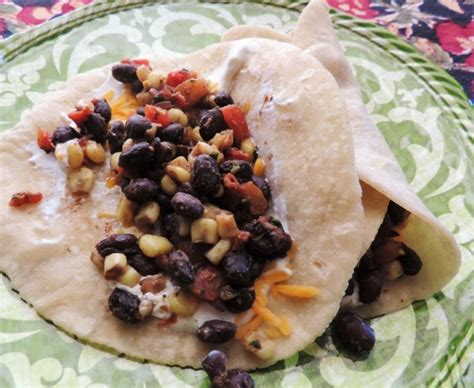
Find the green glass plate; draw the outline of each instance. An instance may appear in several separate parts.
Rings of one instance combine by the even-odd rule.
[[[444,290],[428,300],[418,302],[402,311],[372,320],[378,342],[367,361],[353,362],[337,354],[329,338],[325,336],[296,355],[266,370],[253,373],[257,386],[271,387],[275,386],[290,387],[425,385],[435,386],[473,383],[473,372],[468,367],[473,354],[474,222],[472,113],[462,90],[455,81],[408,45],[380,27],[339,13],[332,13],[338,36],[356,73],[369,111],[397,157],[411,185],[427,205],[453,233],[462,250],[463,262],[460,272]],[[145,57],[154,54],[187,53],[218,41],[223,31],[237,24],[267,25],[285,33],[292,29],[305,4],[280,1],[269,3],[261,1],[241,2],[160,2],[123,0],[119,1],[100,1],[0,43],[3,61],[0,76],[0,131],[12,127],[20,118],[22,113],[43,98],[43,94],[78,73],[127,57]],[[117,354],[81,343],[40,318],[10,287],[4,275],[0,280],[0,387],[56,386],[67,387],[102,387],[209,386],[204,372],[135,362]]]

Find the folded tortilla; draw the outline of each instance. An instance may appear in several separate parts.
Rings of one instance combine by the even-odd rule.
[[[386,212],[388,199],[396,203],[411,213],[405,228],[401,232],[401,238],[406,244],[417,252],[423,263],[421,271],[415,276],[404,276],[394,281],[386,281],[379,299],[373,303],[353,308],[355,312],[365,317],[373,317],[401,309],[415,301],[429,297],[446,285],[455,275],[459,269],[461,257],[459,249],[453,237],[425,206],[408,184],[401,168],[382,135],[371,119],[363,103],[360,91],[350,66],[336,37],[326,5],[322,0],[312,0],[301,14],[294,30],[289,35],[281,34],[267,27],[237,26],[230,29],[223,37],[223,41],[255,37],[271,39],[294,44],[319,60],[336,79],[344,99],[349,114],[351,127],[354,139],[356,165],[359,176],[363,184],[364,202],[364,211],[366,219],[363,252],[369,247]],[[377,193],[367,191],[368,187],[374,188]]]
[[[105,93],[110,65],[72,78],[63,89],[46,95],[32,110],[24,114],[21,122],[0,137],[0,174],[3,184],[0,194],[0,211],[2,215],[0,269],[8,275],[14,288],[44,317],[79,338],[137,358],[166,364],[199,367],[201,359],[213,348],[219,348],[228,354],[230,366],[251,369],[268,365],[287,357],[309,344],[324,331],[337,312],[348,281],[360,255],[363,221],[360,189],[355,169],[352,137],[340,91],[335,80],[319,61],[292,45],[260,39],[218,44],[178,59],[152,61],[152,67],[160,72],[186,67],[215,82],[231,93],[237,103],[249,102],[251,107],[247,115],[250,130],[267,165],[267,173],[275,198],[274,212],[286,225],[298,248],[290,283],[315,286],[322,292],[314,301],[270,297],[269,306],[275,314],[287,317],[292,330],[291,336],[275,339],[276,349],[274,357],[267,361],[261,361],[245,350],[240,342],[232,340],[221,346],[204,344],[192,333],[158,325],[154,317],[136,325],[129,325],[112,316],[106,304],[112,290],[89,258],[97,241],[121,226],[97,216],[99,211],[114,212],[120,192],[118,188],[106,189],[104,180],[108,168],[98,168],[95,186],[91,194],[83,198],[75,198],[65,191],[65,174],[53,156],[39,149],[35,142],[38,127],[51,130],[64,123],[61,114],[70,112],[80,99],[89,99],[100,90]],[[42,192],[45,198],[39,205],[14,208],[8,206],[9,196],[18,191]],[[268,95],[274,96],[271,101],[265,101]]]

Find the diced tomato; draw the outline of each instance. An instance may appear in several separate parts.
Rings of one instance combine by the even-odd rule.
[[[188,69],[179,69],[181,70],[177,70],[170,72],[167,76],[167,78],[165,83],[170,86],[175,87],[188,79],[192,78],[196,78],[197,76],[196,72],[187,70]]]
[[[234,251],[243,249],[243,248],[250,237],[250,233],[246,231],[240,231],[234,239],[232,245],[231,250],[235,250]]]
[[[262,192],[254,183],[249,181],[241,184],[239,190],[242,198],[244,198],[248,200],[250,204],[250,212],[254,215],[261,215],[266,211],[268,207],[268,203]]]
[[[240,186],[240,184],[236,177],[231,173],[227,173],[224,177],[223,181],[224,187],[229,189],[232,190],[238,190]]]
[[[92,110],[87,106],[80,110],[77,110],[68,114],[68,117],[72,120],[79,126],[81,126],[87,119],[92,113]]]
[[[144,109],[145,111],[145,117],[149,120],[154,123],[160,124],[164,127],[170,124],[170,119],[167,111],[161,108],[151,105],[146,105]]]
[[[209,89],[206,80],[199,78],[190,78],[180,84],[176,87],[176,92],[180,93],[185,99],[187,108],[191,107],[196,104],[209,94]]]
[[[217,299],[222,288],[225,284],[225,281],[220,271],[215,267],[211,265],[207,265],[202,268],[196,273],[194,283],[192,287],[192,292],[198,297],[207,301],[213,301]]]
[[[137,66],[144,65],[149,66],[149,60],[145,59],[138,58],[132,59],[125,58],[121,60],[121,63],[127,64],[131,64]]]
[[[54,144],[52,142],[52,138],[50,134],[41,128],[38,128],[37,138],[37,142],[38,146],[46,152],[48,153],[53,151],[55,148]]]
[[[186,98],[180,93],[175,91],[169,86],[165,85],[164,88],[159,91],[157,97],[161,97],[161,99],[168,101],[180,108],[183,109],[186,104]]]
[[[250,136],[248,126],[243,112],[239,106],[232,104],[234,105],[228,105],[221,108],[221,112],[223,113],[224,119],[229,128],[233,130],[234,140],[239,143],[244,139]]]
[[[231,148],[226,151],[226,159],[232,160],[233,159],[246,161],[250,161],[250,156],[246,153],[234,147]]]
[[[9,202],[9,206],[16,207],[20,207],[27,204],[33,204],[37,203],[41,201],[43,197],[41,193],[20,192],[18,193],[13,194]]]

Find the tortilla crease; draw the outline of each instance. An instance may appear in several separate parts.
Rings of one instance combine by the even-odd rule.
[[[161,72],[183,67],[195,70],[205,78],[220,83],[238,103],[249,102],[251,106],[247,116],[251,132],[267,165],[267,173],[274,194],[283,204],[276,213],[287,225],[298,247],[291,284],[310,285],[319,288],[321,293],[316,299],[302,300],[281,296],[275,300],[270,297],[269,306],[274,313],[288,318],[292,331],[291,336],[275,339],[276,348],[274,357],[267,361],[259,360],[234,339],[221,346],[204,344],[192,333],[174,331],[171,327],[158,326],[156,319],[148,319],[138,325],[127,325],[111,315],[106,304],[112,289],[89,259],[95,244],[106,235],[120,229],[118,224],[97,217],[98,211],[114,212],[119,192],[118,187],[107,191],[104,180],[108,167],[103,167],[90,196],[77,200],[65,192],[65,175],[52,154],[48,155],[36,147],[36,134],[38,127],[51,130],[61,123],[60,112],[70,112],[81,98],[88,98],[106,79],[110,67],[94,70],[71,79],[63,89],[46,95],[41,103],[25,114],[19,124],[0,138],[0,172],[5,186],[0,194],[0,212],[2,216],[0,269],[9,276],[12,285],[41,315],[69,333],[96,344],[105,345],[129,356],[165,364],[199,367],[201,359],[212,349],[217,347],[227,353],[231,367],[250,369],[266,366],[295,353],[321,335],[335,315],[360,252],[362,221],[361,193],[354,165],[353,144],[344,106],[335,80],[317,60],[291,45],[256,39],[244,41],[212,45],[205,49],[180,58],[152,63],[153,68]],[[38,205],[17,209],[8,206],[9,196],[18,191],[43,192],[44,200]],[[270,94],[274,98],[264,104]]]
[[[364,182],[376,190],[378,194],[370,193],[374,201],[363,200],[366,217],[365,235],[364,240],[372,241],[376,233],[375,224],[381,224],[386,211],[381,204],[384,196],[412,213],[401,234],[403,241],[417,252],[423,263],[421,271],[415,276],[404,276],[394,281],[385,282],[380,298],[376,302],[350,309],[364,317],[373,317],[402,309],[414,301],[428,298],[441,289],[454,277],[460,267],[461,255],[459,248],[454,238],[432,214],[409,186],[399,164],[382,135],[371,119],[363,103],[360,90],[333,28],[326,4],[320,0],[312,0],[300,15],[294,31],[286,35],[266,27],[236,26],[227,31],[222,37],[222,41],[249,38],[266,38],[284,42],[290,42],[316,58],[327,68],[337,81],[347,108],[354,140],[356,165],[359,177]],[[363,185],[364,198],[365,190]]]

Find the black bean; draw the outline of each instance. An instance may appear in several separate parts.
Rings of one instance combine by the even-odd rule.
[[[335,343],[341,345],[346,350],[356,355],[370,351],[373,347],[375,342],[375,337],[374,332],[369,323],[353,313],[347,311],[338,314],[335,318],[332,324],[332,333]]]
[[[251,280],[252,282],[258,278],[262,273],[265,265],[265,260],[252,260],[252,263],[250,272]]]
[[[252,179],[253,183],[261,190],[264,196],[267,200],[271,200],[271,189],[268,180],[262,177],[257,176],[253,176]]]
[[[225,277],[229,284],[237,288],[245,287],[249,285],[250,279],[252,260],[251,256],[244,251],[231,251],[225,255],[220,264],[223,269]]]
[[[108,300],[109,308],[114,315],[121,320],[127,323],[137,323],[141,321],[141,316],[139,312],[139,308],[140,302],[139,298],[135,295],[123,289],[115,287]]]
[[[177,123],[172,123],[165,127],[160,129],[159,132],[159,136],[161,140],[176,144],[181,143],[183,139],[184,132],[184,128],[181,124]]]
[[[160,184],[161,181],[165,174],[165,171],[161,168],[155,168],[155,169],[147,171],[145,175],[144,173],[144,177],[148,178],[152,180],[158,184]]]
[[[52,138],[52,142],[56,145],[60,143],[64,143],[68,141],[76,138],[80,138],[80,133],[73,128],[68,126],[59,126],[53,133]]]
[[[138,114],[134,114],[128,118],[125,124],[125,130],[128,136],[133,139],[139,139],[144,137],[146,131],[152,127],[152,125],[150,121],[144,117]]]
[[[197,192],[203,195],[211,195],[216,194],[219,190],[221,186],[221,178],[216,161],[210,156],[205,154],[204,154],[198,156],[195,160],[193,168],[192,177],[192,185]]]
[[[409,212],[405,210],[405,209],[394,202],[390,201],[387,212],[393,224],[393,226],[397,226],[401,224],[405,221],[409,214]]]
[[[197,193],[189,182],[181,184],[178,188],[178,192],[181,192],[189,194],[195,197],[199,197]]]
[[[106,141],[107,133],[107,127],[105,119],[101,115],[97,113],[92,113],[85,121],[83,125],[87,132],[91,137],[94,140],[99,143],[103,143]]]
[[[251,308],[255,300],[255,291],[250,288],[245,288],[237,290],[234,289],[229,286],[224,286],[220,293],[220,298],[223,302],[225,306],[230,312],[234,313],[238,313],[246,311]]]
[[[103,117],[107,124],[110,121],[111,117],[111,109],[106,99],[95,99],[94,101],[93,99],[94,108],[94,112],[99,114],[99,115]]]
[[[383,272],[379,269],[375,269],[371,271],[366,273],[358,271],[357,276],[358,283],[359,287],[359,299],[362,303],[367,304],[375,302],[379,297],[381,293],[383,286]]]
[[[222,385],[218,385],[214,384],[215,388],[254,388],[255,384],[250,374],[242,370],[238,369],[232,369],[227,371],[225,380],[223,381]]]
[[[216,376],[224,374],[226,370],[227,359],[226,355],[222,352],[217,350],[212,350],[214,351],[209,352],[207,356],[200,362],[203,368],[209,376],[211,380]]]
[[[98,252],[101,256],[105,257],[113,253],[130,253],[137,252],[137,238],[132,234],[114,234],[110,236],[103,239],[95,245]]]
[[[404,254],[396,259],[400,261],[404,274],[410,276],[414,276],[420,272],[422,266],[422,262],[420,258],[414,250],[403,244],[403,248]]]
[[[198,329],[197,335],[200,340],[207,343],[220,344],[228,341],[234,337],[236,330],[236,325],[231,322],[215,319],[204,322]]]
[[[153,166],[154,158],[154,152],[152,147],[146,142],[142,142],[133,145],[122,151],[119,158],[119,166],[126,170],[135,171],[144,171],[149,169]]]
[[[153,275],[159,273],[160,271],[154,260],[147,257],[140,252],[138,250],[137,252],[127,255],[127,263],[143,276]]]
[[[122,146],[125,141],[127,137],[125,133],[124,124],[120,121],[115,121],[111,123],[111,126],[107,133],[107,138],[109,145],[111,154],[122,151]]]
[[[182,156],[186,158],[187,159],[193,147],[188,146],[181,144],[177,144],[176,147],[176,157]]]
[[[161,164],[170,162],[175,157],[176,153],[176,147],[173,143],[163,141],[158,144],[159,143],[155,140],[158,138],[155,138],[152,143],[154,150],[155,158],[156,162]]]
[[[140,178],[138,179],[134,179],[128,184],[123,191],[124,195],[131,201],[144,202],[153,200],[159,192],[159,187],[155,182],[150,179],[146,178]]]
[[[155,200],[160,206],[161,211],[166,212],[170,212],[173,210],[171,205],[171,201],[169,197],[165,194],[160,191],[157,195],[156,194]]]
[[[192,285],[194,281],[194,271],[191,263],[187,255],[183,251],[179,250],[173,250],[169,255],[169,259],[168,263],[169,273],[173,281],[179,286],[184,287],[188,287]]]
[[[176,213],[181,216],[190,218],[193,220],[198,219],[202,215],[204,211],[204,207],[201,201],[197,198],[189,194],[181,192],[177,192],[171,199],[171,204]]]
[[[176,217],[176,213],[172,212],[170,213],[162,213],[160,219],[160,230],[161,234],[169,239],[171,239],[178,235],[179,225],[178,221]]]
[[[120,82],[125,83],[131,83],[138,80],[137,73],[137,68],[134,66],[130,64],[126,64],[120,63],[121,64],[117,64],[112,67],[112,74],[114,78]]]
[[[141,81],[140,80],[136,80],[131,83],[131,89],[133,93],[137,94],[141,92],[144,88],[144,87]]]
[[[269,258],[284,257],[290,248],[292,243],[291,237],[287,234],[279,224],[273,217],[262,216],[257,219],[252,220],[244,225],[243,230],[250,232],[250,236],[245,246],[251,251]]]
[[[351,278],[348,283],[348,285],[347,287],[344,295],[347,296],[353,295],[355,287],[355,283],[354,279]]]
[[[216,133],[220,132],[226,129],[227,126],[224,119],[222,112],[216,108],[204,112],[201,117],[199,122],[200,132],[201,137],[206,141],[212,139]]]
[[[140,116],[145,116],[145,112],[144,107],[139,107],[138,109],[137,107],[136,114],[142,115]]]
[[[219,107],[223,107],[227,105],[232,105],[234,102],[230,94],[224,91],[219,91],[215,96],[214,101]]]
[[[245,161],[241,160],[227,160],[220,164],[219,169],[222,174],[231,173],[241,182],[246,182],[251,180],[253,176],[253,170],[251,164]]]

